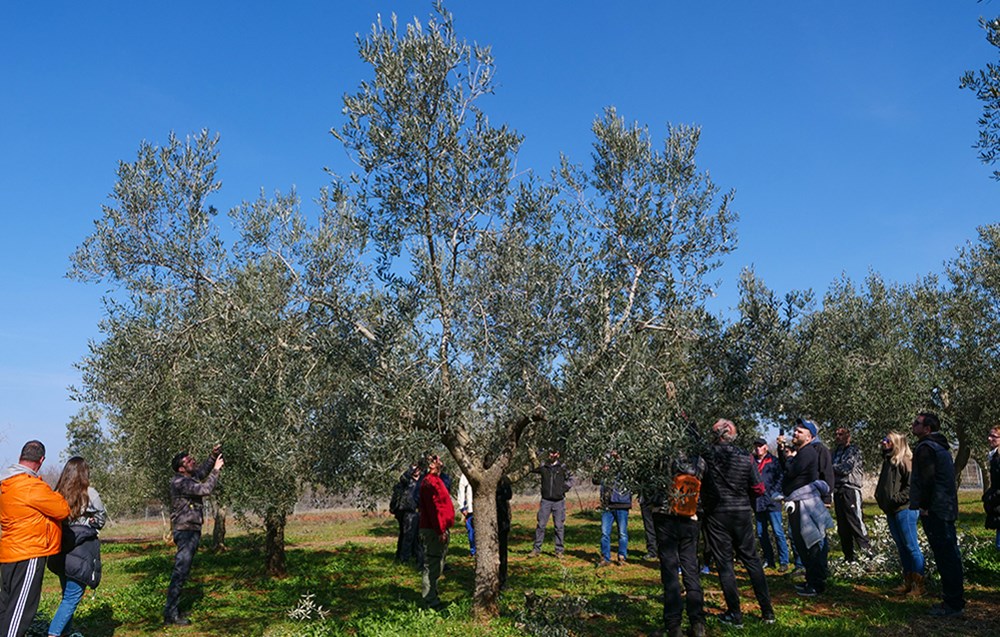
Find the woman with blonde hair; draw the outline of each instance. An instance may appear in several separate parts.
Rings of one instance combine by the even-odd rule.
[[[101,577],[100,547],[98,532],[106,522],[106,510],[97,491],[90,484],[89,467],[83,457],[75,456],[68,460],[56,485],[56,491],[62,495],[70,506],[71,516],[64,522],[62,550],[59,555],[49,558],[49,569],[59,576],[62,592],[62,600],[50,624],[48,632],[49,636],[60,636],[70,621],[83,596],[86,587],[97,588]]]
[[[919,545],[916,525],[919,511],[909,508],[909,494],[912,463],[912,451],[904,435],[894,431],[888,433],[881,442],[883,461],[875,494],[876,501],[886,515],[890,532],[898,550],[904,578],[903,584],[892,591],[896,593],[920,596],[925,593],[924,570],[924,558]]]

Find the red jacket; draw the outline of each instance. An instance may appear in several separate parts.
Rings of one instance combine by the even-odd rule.
[[[451,497],[443,482],[439,476],[429,474],[424,477],[420,488],[419,503],[419,529],[432,529],[436,534],[440,534],[455,524],[455,512]]]
[[[40,478],[28,472],[18,472],[0,482],[0,563],[11,563],[38,557],[52,556],[60,552],[62,535],[60,522],[70,516],[70,509],[63,496],[53,490]]]

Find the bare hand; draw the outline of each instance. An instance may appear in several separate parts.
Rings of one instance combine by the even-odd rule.
[[[218,471],[219,470],[224,466],[225,462],[222,456],[220,455],[216,458],[214,466],[214,470]]]

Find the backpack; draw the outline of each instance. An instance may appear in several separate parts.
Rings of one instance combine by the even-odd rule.
[[[613,488],[610,492],[610,504],[622,504],[631,506],[632,502],[632,497],[630,492],[625,490],[619,490]]]
[[[696,517],[701,486],[701,479],[704,469],[704,461],[698,458],[691,462],[677,462],[674,466],[675,472],[673,480],[664,503],[664,507],[666,514],[686,517]]]
[[[394,515],[400,511],[400,507],[408,485],[399,480],[393,488],[391,498],[389,504],[389,512]]]

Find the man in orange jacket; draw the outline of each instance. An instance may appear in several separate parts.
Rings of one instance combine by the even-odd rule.
[[[70,515],[70,509],[63,496],[55,492],[37,475],[45,457],[45,447],[41,442],[33,440],[26,443],[22,449],[18,463],[7,468],[0,476],[0,579],[2,583],[0,594],[0,635],[23,637],[35,616],[40,598],[41,586],[47,557],[60,552],[62,535],[60,522]]]

